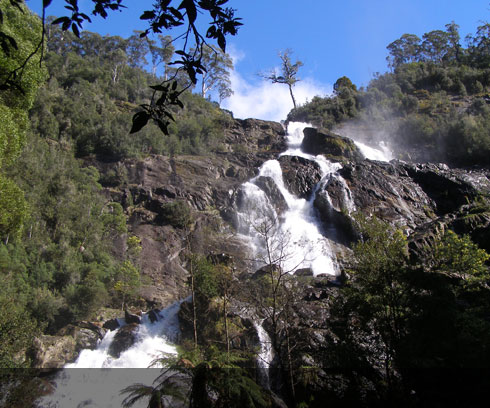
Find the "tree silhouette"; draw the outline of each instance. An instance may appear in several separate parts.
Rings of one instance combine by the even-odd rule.
[[[277,83],[284,84],[288,85],[294,108],[298,108],[296,102],[293,92],[293,86],[300,80],[297,76],[299,69],[304,64],[298,60],[293,63],[291,59],[291,54],[293,53],[291,49],[287,49],[278,53],[281,62],[280,73],[277,73],[275,69],[267,73],[263,73],[259,74],[262,78],[269,80],[273,83]]]

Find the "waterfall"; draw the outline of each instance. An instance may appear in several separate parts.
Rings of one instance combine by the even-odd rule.
[[[360,142],[354,141],[357,146],[363,155],[368,159],[373,160],[384,161],[388,162],[393,159],[393,155],[386,144],[381,141],[379,145],[380,149],[377,149]]]
[[[152,324],[147,314],[143,315],[136,336],[134,344],[126,350],[122,352],[118,358],[109,355],[109,349],[118,330],[108,331],[95,350],[84,349],[75,362],[67,365],[56,377],[56,389],[53,394],[42,398],[36,402],[38,408],[91,407],[121,407],[125,395],[120,395],[121,390],[136,383],[151,385],[160,373],[161,364],[151,369],[147,368],[155,359],[161,357],[163,353],[177,355],[175,344],[180,333],[178,318],[178,312],[184,299],[175,303],[158,313],[158,320]],[[142,400],[141,404],[133,407],[146,407]],[[124,320],[118,319],[124,326]]]
[[[254,322],[254,326],[257,332],[259,340],[260,346],[260,350],[257,356],[257,363],[259,370],[259,376],[262,387],[269,389],[270,386],[269,381],[269,370],[271,363],[273,359],[273,354],[272,343],[270,338],[268,334],[263,327],[263,321],[259,323]]]
[[[314,156],[301,151],[304,127],[309,125],[302,123],[290,123],[287,137],[288,149],[280,155],[298,156],[314,162],[320,167],[321,177],[309,199],[298,198],[289,192],[284,183],[281,166],[278,160],[268,160],[261,166],[258,176],[242,185],[238,215],[238,232],[249,242],[260,267],[265,264],[264,230],[260,227],[269,227],[266,232],[273,241],[270,254],[280,265],[283,271],[292,272],[301,268],[309,268],[315,276],[322,274],[336,275],[337,269],[335,255],[314,207],[316,193],[323,190],[328,181],[335,179],[342,184],[344,197],[348,212],[355,210],[351,195],[346,183],[338,172],[341,164],[329,162],[323,155]],[[157,322],[151,323],[148,315],[143,315],[133,345],[120,353],[119,358],[110,355],[110,348],[118,331],[107,332],[95,350],[82,350],[76,362],[69,364],[57,375],[55,392],[37,401],[37,407],[120,407],[125,396],[120,394],[121,389],[136,383],[151,385],[161,372],[157,365],[155,369],[146,368],[163,353],[177,355],[175,344],[179,335],[178,312],[184,299],[159,312]],[[260,344],[258,360],[264,387],[269,383],[268,371],[273,357],[271,341],[261,322],[255,324]],[[283,199],[282,208],[270,197],[272,190]],[[264,178],[269,184],[269,195],[264,189]]]
[[[238,231],[249,240],[254,256],[261,261],[269,254],[264,254],[264,235],[261,229],[267,221],[273,224],[270,240],[277,240],[272,245],[277,252],[272,258],[278,260],[283,271],[292,272],[298,269],[310,268],[315,276],[323,273],[335,275],[337,271],[336,260],[330,242],[325,236],[313,205],[316,191],[327,182],[330,177],[341,178],[336,172],[341,168],[341,164],[329,162],[323,155],[314,156],[303,152],[300,147],[303,137],[303,129],[309,124],[294,122],[289,124],[287,137],[288,149],[280,155],[299,156],[318,164],[321,170],[322,176],[309,200],[296,197],[289,192],[284,184],[281,167],[278,160],[270,160],[265,162],[260,169],[259,175],[242,186],[243,197],[240,203],[238,215]],[[257,184],[261,177],[268,177],[272,179],[287,204],[287,208],[282,214],[278,214],[271,199],[267,195]],[[262,265],[268,263],[263,260]]]

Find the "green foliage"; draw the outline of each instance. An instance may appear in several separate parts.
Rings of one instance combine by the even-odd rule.
[[[485,263],[490,259],[490,255],[473,243],[468,235],[460,237],[449,229],[435,248],[434,255],[435,269],[449,274],[453,274],[470,283],[481,282],[489,279],[489,270]]]
[[[358,311],[365,330],[369,330],[369,326],[373,324],[375,329],[380,335],[385,346],[385,364],[386,374],[388,378],[392,375],[390,371],[396,347],[404,332],[406,314],[408,310],[407,287],[406,280],[407,268],[406,264],[408,256],[406,238],[400,230],[395,230],[385,223],[375,218],[369,219],[358,216],[357,221],[362,238],[360,242],[354,245],[354,260],[351,271],[354,277],[354,284],[351,288],[351,295],[359,305]]]
[[[100,194],[99,175],[94,167],[83,167],[63,144],[49,142],[29,133],[29,143],[13,165],[8,168],[9,175],[25,193],[25,199],[29,211],[22,230],[16,236],[12,235],[4,259],[9,271],[14,273],[26,298],[25,304],[28,311],[48,333],[56,332],[60,327],[75,320],[88,318],[100,306],[110,304],[108,290],[112,290],[118,263],[111,254],[111,244],[113,240],[127,231],[125,216],[120,204],[107,202]]]
[[[3,270],[0,274],[2,280],[2,284],[0,288],[0,366],[2,369],[9,368],[29,367],[29,361],[25,359],[24,351],[30,344],[34,335],[38,334],[38,329],[35,321],[30,315],[22,298],[22,292],[19,293],[19,289],[10,275],[11,274],[5,274]],[[0,252],[5,251],[5,247],[0,246]]]
[[[41,26],[37,18],[23,5],[16,6],[5,0],[0,0],[0,8],[3,12],[2,27],[2,34],[15,39],[15,47],[2,47],[0,54],[0,81],[4,89],[0,93],[0,158],[0,239],[8,239],[11,234],[19,231],[28,213],[24,195],[20,188],[10,179],[5,176],[5,167],[14,163],[25,143],[28,120],[27,113],[32,104],[38,88],[45,77],[46,72],[40,64],[39,58],[27,59],[36,49],[40,40]]]
[[[198,297],[208,302],[220,294],[219,281],[219,269],[204,257],[194,257],[193,261],[194,274],[196,293]]]
[[[255,382],[247,371],[242,366],[247,360],[238,353],[223,353],[213,346],[203,350],[195,350],[191,353],[183,353],[177,357],[171,356],[164,356],[155,362],[163,365],[162,373],[153,387],[137,384],[126,388],[123,393],[129,394],[123,402],[123,406],[127,408],[133,406],[138,400],[149,399],[149,406],[161,406],[163,397],[168,396],[176,397],[193,408],[207,407],[212,408],[229,407],[250,408],[269,407],[271,402],[265,390]],[[175,380],[183,377],[190,378],[190,388],[186,396],[175,387]]]
[[[328,326],[334,333],[334,339],[325,358],[325,364],[335,370],[338,364],[345,369],[342,375],[355,386],[348,391],[348,398],[365,402],[370,398],[382,404],[399,405],[399,400],[409,401],[411,390],[416,392],[418,404],[430,405],[436,403],[448,404],[459,400],[462,388],[467,396],[480,392],[484,384],[472,371],[477,367],[488,367],[490,355],[487,345],[490,338],[490,324],[486,318],[490,301],[490,292],[487,285],[489,255],[473,243],[468,236],[460,237],[449,231],[435,242],[433,254],[409,264],[406,249],[406,239],[401,233],[376,219],[357,218],[362,240],[353,247],[352,277],[331,302],[331,320]],[[352,374],[346,374],[345,367],[353,368]],[[380,377],[380,367],[385,373]]]
[[[132,40],[133,48],[128,48],[128,40],[112,36],[103,36],[85,31],[79,38],[51,26],[47,52],[45,60],[50,74],[50,81],[41,89],[30,115],[33,129],[45,138],[60,141],[73,146],[78,157],[96,155],[105,160],[116,160],[127,157],[138,157],[150,154],[206,154],[216,149],[220,142],[227,117],[217,106],[188,91],[179,96],[186,108],[169,110],[176,121],[168,125],[169,137],[163,137],[160,129],[141,112],[136,123],[139,129],[148,123],[137,135],[130,134],[131,117],[136,108],[136,103],[151,100],[149,86],[157,80],[154,75],[142,70],[134,61],[134,35]]]
[[[172,226],[176,228],[182,229],[186,228],[190,226],[193,220],[192,213],[190,208],[185,201],[175,201],[162,204],[160,211],[160,217],[163,222]]]
[[[346,125],[346,131],[361,135],[375,144],[383,140],[395,148],[400,157],[405,160],[446,162],[452,165],[462,166],[479,165],[488,166],[490,154],[490,137],[487,131],[490,119],[486,95],[490,88],[489,66],[480,63],[487,53],[485,46],[486,25],[478,28],[479,35],[478,40],[470,38],[470,46],[465,50],[459,43],[458,27],[453,23],[446,26],[447,31],[436,30],[424,35],[422,40],[412,34],[406,34],[388,46],[389,54],[388,61],[394,72],[375,76],[366,89],[357,91],[349,85],[348,79],[340,78],[336,83],[334,96],[324,98],[314,97],[311,102],[291,111],[287,119],[308,122],[320,127],[331,128]]]
[[[23,191],[11,180],[0,175],[0,237],[6,237],[20,230],[28,213],[27,204],[25,200]]]
[[[132,297],[136,295],[141,285],[141,279],[139,271],[131,261],[127,260],[122,263],[116,274],[115,279],[114,290],[120,295],[122,300],[122,304],[121,309],[124,309],[127,300]]]

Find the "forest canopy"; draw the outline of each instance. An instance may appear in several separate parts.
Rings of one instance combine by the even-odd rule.
[[[348,78],[341,78],[335,84],[333,97],[315,97],[308,103],[290,112],[288,119],[313,123],[317,126],[334,129],[347,136],[363,137],[375,144],[383,140],[389,144],[399,158],[406,160],[445,162],[455,166],[490,165],[490,136],[488,132],[490,122],[490,49],[489,44],[490,24],[486,23],[478,27],[476,33],[466,38],[466,48],[461,44],[458,26],[454,23],[446,25],[446,31],[437,30],[424,34],[421,39],[413,34],[406,34],[388,45],[389,54],[387,58],[392,71],[384,74],[377,74],[365,89],[356,89]]]

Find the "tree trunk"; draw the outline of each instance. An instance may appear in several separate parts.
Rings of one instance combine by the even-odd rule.
[[[225,329],[226,345],[227,351],[228,357],[230,353],[230,347],[229,332],[228,328],[227,311],[227,298],[226,293],[223,297],[223,310]]]
[[[197,330],[197,315],[196,311],[195,290],[195,283],[194,278],[193,263],[191,259],[190,263],[191,281],[192,303],[193,321],[193,325],[194,346],[196,349],[198,345]]]
[[[288,323],[286,323],[285,331],[286,331],[287,352],[288,364],[288,370],[290,385],[290,387],[291,395],[294,402],[296,399],[295,395],[294,378],[292,362],[292,355],[290,343],[290,338],[288,326]]]
[[[290,84],[288,84],[289,89],[290,93],[293,103],[294,109],[296,109],[297,108],[296,101],[293,94],[292,85]]]

